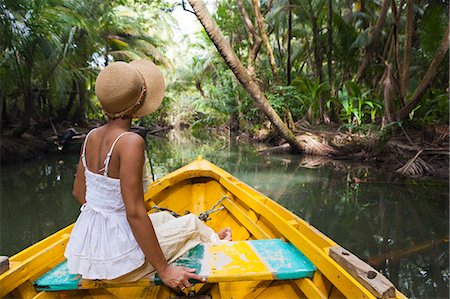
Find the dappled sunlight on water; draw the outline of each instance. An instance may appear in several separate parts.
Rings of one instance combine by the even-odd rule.
[[[201,155],[246,183],[275,200],[309,222],[338,243],[383,272],[406,296],[420,298],[448,298],[449,255],[448,250],[448,182],[429,180],[404,180],[383,172],[379,165],[375,167],[326,160],[322,158],[291,156],[260,156],[247,147],[234,145],[225,139],[212,142],[207,139],[194,139],[186,132],[172,131],[171,140],[152,138],[148,146],[156,178],[184,165]],[[74,221],[79,213],[78,205],[71,195],[72,184],[78,158],[76,154],[70,155],[49,156],[37,162],[2,167],[0,211],[1,218],[0,253],[10,255],[28,246]]]

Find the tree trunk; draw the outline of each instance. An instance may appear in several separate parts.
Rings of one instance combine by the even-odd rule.
[[[313,68],[314,70],[314,65],[312,59],[312,50],[310,45],[309,42],[308,38],[305,38],[305,46],[307,50],[306,55],[306,59],[305,59],[307,63],[307,67],[312,70]]]
[[[238,7],[241,14],[241,17],[248,31],[249,39],[251,43],[249,46],[249,50],[247,68],[251,76],[255,78],[256,74],[254,63],[257,57],[260,50],[262,41],[252,22],[242,1],[243,0],[237,0]]]
[[[449,26],[447,26],[447,29],[431,63],[430,64],[428,69],[419,85],[414,92],[410,100],[402,109],[397,112],[396,117],[399,120],[403,120],[417,105],[426,91],[429,85],[436,75],[439,69],[439,67],[447,52],[449,47]]]
[[[17,137],[21,136],[21,135],[30,128],[31,119],[34,115],[34,105],[32,91],[32,78],[31,80],[33,65],[33,60],[29,58],[26,62],[27,71],[26,76],[24,83],[23,93],[24,101],[24,111],[22,111],[21,122],[19,126],[14,130],[12,134]]]
[[[327,64],[328,78],[330,89],[330,93],[331,97],[335,97],[335,90],[332,60],[333,60],[333,37],[332,39],[333,29],[332,24],[333,20],[332,15],[333,17],[333,8],[332,4],[333,0],[328,0],[328,7],[327,30],[327,40],[328,44],[327,51]],[[331,104],[331,115],[330,115],[334,122],[339,122],[339,114],[337,105],[332,101]]]
[[[414,0],[408,0],[407,3],[406,26],[405,34],[406,36],[403,61],[402,69],[402,73],[400,79],[400,86],[401,90],[400,94],[403,99],[406,96],[408,88],[409,76],[409,71],[411,59],[412,51],[412,43],[414,32],[414,9],[413,11],[414,4]]]
[[[291,85],[291,67],[292,69],[291,62],[291,49],[292,29],[292,16],[291,1],[289,0],[288,3],[289,7],[288,22],[288,29],[287,52],[287,56],[286,71],[287,85]]]
[[[394,20],[393,25],[393,51],[395,59],[394,60],[394,64],[392,64],[396,66],[396,72],[397,76],[394,76],[399,80],[393,80],[394,86],[393,84],[393,89],[397,94],[400,101],[402,108],[404,104],[404,100],[401,95],[402,73],[402,64],[400,52],[399,32],[401,13],[404,2],[404,0],[400,0],[399,5],[397,10],[396,2],[393,0],[391,2],[391,9]]]
[[[76,79],[73,79],[72,82],[72,88],[70,92],[69,97],[67,104],[64,108],[60,110],[57,117],[57,121],[62,121],[67,119],[75,101],[76,96],[78,93],[77,87],[77,83]]]
[[[313,33],[314,51],[316,70],[316,78],[319,78],[320,83],[324,82],[323,81],[322,64],[322,56],[319,38],[319,31],[317,21],[317,17],[313,15],[312,14],[311,19],[313,29]]]
[[[386,73],[385,78],[383,82],[384,90],[384,99],[385,117],[389,124],[393,121],[392,111],[393,113],[392,97],[393,87],[392,80],[393,82],[392,76],[393,78],[392,71],[392,64],[388,63],[386,67]]]
[[[243,0],[237,0],[238,7],[241,14],[241,18],[242,18],[246,27],[250,32],[254,38],[257,37],[259,38],[258,32],[256,30],[248,14],[242,1]]]
[[[328,43],[327,52],[327,60],[328,78],[332,91],[334,91],[333,73],[332,70],[332,42],[333,44],[332,35],[332,1],[334,0],[328,0],[328,9],[327,30]]]
[[[280,61],[283,61],[284,59],[283,50],[281,46],[280,41],[279,31],[278,29],[276,33],[277,37],[276,39],[277,43],[277,47]]]
[[[376,43],[381,33],[381,30],[384,24],[389,6],[389,0],[383,0],[380,13],[377,22],[373,31],[369,45],[366,47],[364,57],[355,77],[355,81],[359,82],[361,78],[364,71],[368,65],[371,59],[373,50]]]
[[[271,106],[267,99],[259,87],[251,77],[219,30],[215,22],[209,13],[204,2],[201,0],[188,0],[201,24],[221,55],[236,77],[249,94],[255,101],[257,105],[268,118],[280,134],[290,145],[293,151],[300,152],[303,150],[302,146],[295,136],[282,121],[279,116]]]
[[[316,76],[319,80],[319,84],[323,82],[323,78],[322,65],[323,60],[320,42],[319,35],[319,30],[317,22],[317,17],[311,13],[311,19],[313,30],[314,53],[315,57],[316,71]],[[319,94],[319,105],[320,121],[323,122],[329,123],[329,119],[325,112],[325,105],[324,101],[323,94]]]
[[[87,99],[86,94],[86,78],[80,78],[77,85],[78,87],[78,99],[79,99],[74,116],[74,119],[79,125],[83,126],[85,125],[84,108],[84,103],[85,103]]]
[[[248,70],[252,77],[254,78],[256,77],[255,62],[257,58],[259,51],[260,51],[262,42],[260,38],[258,39],[257,39],[251,48],[250,51],[248,59]]]
[[[270,44],[267,33],[265,29],[264,19],[261,13],[260,8],[259,0],[252,0],[255,13],[259,29],[260,29],[261,36],[267,50],[271,67],[275,82],[278,86],[280,84],[280,80],[279,78],[278,71],[274,56],[273,51]]]
[[[24,110],[21,116],[21,122],[19,126],[12,132],[13,136],[19,137],[25,132],[29,129],[32,115],[33,115],[31,105],[32,107],[32,99],[31,92],[32,91],[28,90],[24,92]]]
[[[2,90],[4,89],[0,89],[1,98],[0,109],[0,132],[2,132],[3,124],[4,119],[5,121],[5,117],[6,113],[5,114],[6,108],[6,96],[4,91]]]

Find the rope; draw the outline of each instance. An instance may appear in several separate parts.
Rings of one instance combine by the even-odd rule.
[[[181,215],[167,208],[163,208],[156,206],[152,206],[151,208],[156,210],[157,211],[166,211],[173,215],[173,216],[177,218],[181,216]]]
[[[153,183],[155,181],[155,177],[154,172],[152,160],[150,152],[149,147],[147,140],[147,138],[144,138],[145,144],[145,152],[149,161],[150,169]]]
[[[217,206],[221,204],[223,200],[227,198],[230,199],[228,196],[223,196],[212,208],[201,213],[198,217],[200,220],[205,222],[209,220],[210,220],[209,215],[213,213],[224,209],[224,207],[222,206],[217,208]],[[172,210],[171,210],[167,208],[163,208],[156,206],[152,206],[151,208],[156,210],[157,211],[166,211],[170,213],[175,217],[180,217],[181,215]],[[188,210],[186,214],[190,214]]]
[[[201,220],[205,222],[209,220],[210,220],[209,215],[213,213],[224,209],[224,206],[222,206],[218,208],[215,208],[220,204],[221,204],[223,200],[227,198],[230,199],[228,196],[223,196],[211,209],[201,213],[199,213],[201,214],[197,217]]]

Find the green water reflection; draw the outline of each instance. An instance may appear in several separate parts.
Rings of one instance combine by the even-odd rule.
[[[260,156],[247,148],[233,145],[225,139],[212,142],[193,138],[186,132],[172,131],[170,140],[153,138],[148,143],[157,178],[195,159],[197,155],[201,155],[289,209],[309,222],[337,242],[371,264],[385,274],[407,297],[424,298],[448,298],[449,255],[448,238],[448,182],[434,181],[403,181],[391,175],[387,175],[375,167],[294,156]],[[1,228],[0,253],[10,255],[54,232],[75,220],[78,213],[78,205],[70,194],[78,156],[74,155],[51,155],[42,160],[32,163],[3,167],[1,180],[0,219]]]

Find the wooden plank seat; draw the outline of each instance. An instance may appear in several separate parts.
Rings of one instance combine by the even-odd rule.
[[[239,281],[282,280],[305,278],[312,278],[316,268],[296,247],[279,239],[259,240],[224,242],[209,244],[200,244],[175,261],[176,265],[195,268],[197,273],[207,278],[208,283]],[[132,283],[118,285],[108,284],[95,280],[84,280],[78,275],[70,274],[68,270],[66,260],[46,273],[34,282],[35,288],[40,291],[55,291],[132,286],[146,286],[150,284],[158,285],[162,283],[158,275]]]

